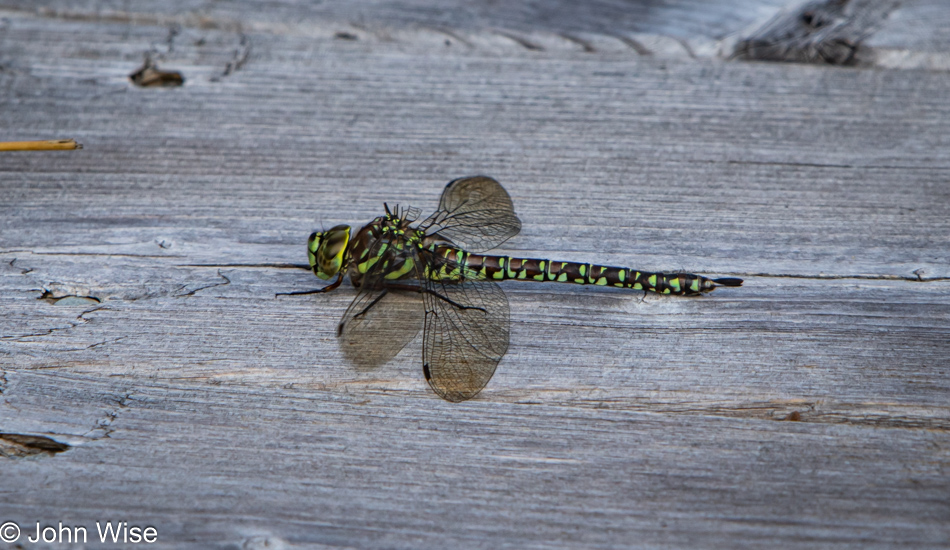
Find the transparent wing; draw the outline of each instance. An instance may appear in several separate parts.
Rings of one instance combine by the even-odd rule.
[[[424,312],[418,294],[389,290],[359,292],[352,305],[356,305],[363,313],[348,320],[345,325],[341,324],[339,335],[340,346],[346,360],[359,369],[374,369],[388,362],[416,337],[422,326]],[[374,303],[368,310],[362,303]]]
[[[470,399],[483,389],[493,375],[497,365],[508,349],[509,341],[509,305],[503,290],[494,282],[482,279],[477,272],[462,270],[462,279],[454,281],[426,280],[422,295],[425,307],[423,350],[423,363],[424,373],[431,388],[444,399],[454,402]],[[427,251],[421,251],[418,256],[435,269],[443,266],[451,273],[458,265]]]
[[[425,220],[420,227],[432,235],[437,235],[449,240],[463,248],[473,252],[481,252],[495,248],[518,233],[522,224],[514,212],[510,196],[496,180],[486,176],[473,176],[454,180],[448,183],[442,194],[438,211]]]
[[[430,387],[441,397],[449,401],[457,402],[472,398],[487,384],[509,346],[509,306],[503,290],[496,283],[485,279],[476,271],[465,268],[432,252],[408,246],[397,247],[391,237],[372,244],[369,257],[380,257],[363,277],[359,291],[339,322],[338,333],[344,354],[351,363],[361,368],[377,367],[392,359],[424,327],[423,350],[423,370]],[[390,281],[384,276],[399,269],[407,261],[413,262],[411,276]],[[426,277],[426,267],[432,272],[459,273],[457,277],[440,281]],[[425,308],[418,307],[420,295]]]
[[[419,292],[407,292],[387,287],[386,274],[406,262],[405,251],[399,251],[394,247],[388,246],[379,259],[363,277],[359,291],[342,317],[337,332],[342,350],[347,360],[359,368],[366,369],[379,367],[389,361],[417,335],[422,325],[424,311],[420,304]],[[390,239],[378,239],[370,249],[370,258],[379,255],[384,243],[392,244]]]

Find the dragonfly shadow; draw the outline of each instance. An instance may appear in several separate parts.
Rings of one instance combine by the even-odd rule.
[[[354,317],[348,321],[345,330],[341,330],[339,341],[345,359],[358,370],[371,370],[381,366],[393,358],[416,337],[422,326],[424,318],[424,307],[418,294],[390,291],[364,313]]]

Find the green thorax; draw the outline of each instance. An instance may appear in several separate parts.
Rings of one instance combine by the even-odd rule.
[[[382,262],[383,279],[391,281],[415,276],[417,252],[425,248],[426,238],[425,232],[409,226],[413,222],[392,213],[376,218],[359,230],[350,243],[347,253],[351,280],[358,286],[366,273],[378,263]]]

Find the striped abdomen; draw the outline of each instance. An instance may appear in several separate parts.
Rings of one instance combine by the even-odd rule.
[[[651,291],[663,294],[696,295],[711,291],[718,286],[740,286],[743,280],[735,278],[711,279],[690,273],[650,273],[627,268],[569,262],[473,254],[447,246],[436,246],[435,253],[451,262],[455,262],[481,274],[485,278],[495,280],[521,280],[541,282],[554,282],[615,287]],[[435,275],[451,279],[458,274],[446,273]]]

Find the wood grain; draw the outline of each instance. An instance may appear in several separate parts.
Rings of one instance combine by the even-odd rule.
[[[161,548],[478,547],[938,548],[950,545],[950,236],[949,73],[941,71],[879,70],[727,61],[711,56],[641,56],[628,43],[586,51],[583,43],[614,35],[598,2],[581,42],[550,38],[580,30],[555,22],[503,27],[489,9],[477,19],[386,3],[374,14],[390,38],[304,3],[184,3],[181,14],[127,1],[122,8],[91,1],[0,4],[0,125],[4,141],[75,135],[83,151],[0,154],[0,433],[15,435],[0,457],[0,522],[86,525],[110,519],[157,527]],[[692,300],[512,281],[504,285],[512,310],[511,346],[487,388],[473,401],[451,405],[432,394],[422,377],[418,339],[381,369],[356,369],[337,346],[334,327],[355,292],[349,286],[327,295],[275,298],[274,294],[321,285],[302,265],[307,234],[316,227],[369,221],[386,201],[433,210],[445,181],[478,172],[494,176],[510,191],[524,228],[503,253],[746,278],[746,285]],[[186,79],[178,88],[138,88],[128,80],[147,56]],[[664,24],[701,37],[698,20],[728,14],[720,4],[683,22],[670,15]],[[663,29],[662,18],[636,30],[690,45],[696,42]],[[33,452],[27,436],[70,446],[61,452]],[[424,15],[438,19],[448,35],[410,20]],[[543,46],[530,49],[497,31]]]

